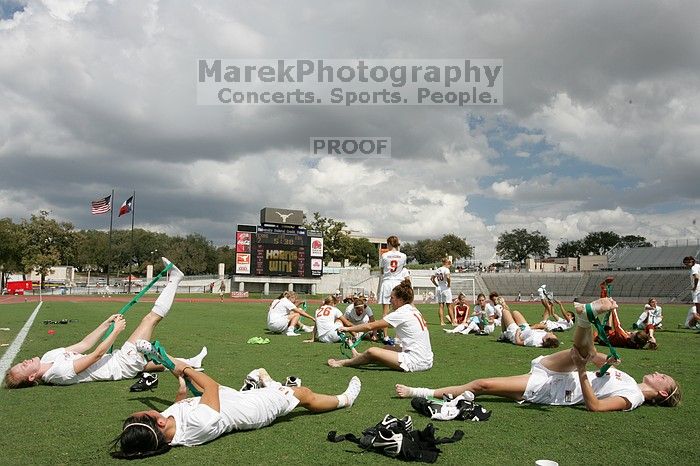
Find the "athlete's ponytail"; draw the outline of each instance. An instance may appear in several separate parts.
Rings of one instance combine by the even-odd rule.
[[[411,283],[410,278],[406,277],[400,284],[393,288],[392,293],[397,298],[405,304],[413,303],[414,297],[414,292]]]

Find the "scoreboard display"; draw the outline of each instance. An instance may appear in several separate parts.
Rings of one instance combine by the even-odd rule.
[[[236,235],[236,273],[241,275],[264,276],[321,277],[323,268],[323,239],[320,233],[299,228],[265,227],[261,226],[253,227],[240,225]]]

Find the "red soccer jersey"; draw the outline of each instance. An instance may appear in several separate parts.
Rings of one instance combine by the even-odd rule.
[[[465,322],[469,314],[469,309],[470,309],[468,304],[455,304],[455,320],[456,320],[455,324],[461,324]]]

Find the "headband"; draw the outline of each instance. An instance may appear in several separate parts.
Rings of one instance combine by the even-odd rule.
[[[123,431],[132,426],[143,426],[147,428],[151,431],[154,436],[156,440],[156,445],[155,449],[157,449],[159,444],[158,437],[154,429],[149,425],[144,423],[134,422],[124,427]]]
[[[660,402],[656,403],[658,404],[663,403],[666,401],[676,393],[678,389],[678,385],[676,385],[676,386],[670,394]]]

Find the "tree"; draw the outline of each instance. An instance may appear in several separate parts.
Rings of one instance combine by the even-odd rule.
[[[348,246],[347,240],[350,236],[343,230],[346,226],[345,222],[334,220],[334,219],[321,216],[319,212],[314,212],[313,217],[313,221],[304,223],[304,227],[309,230],[314,230],[322,233],[324,241],[324,262],[328,262],[332,260],[341,261],[346,258],[345,254]]]
[[[209,264],[215,262],[216,253],[212,243],[199,233],[194,233],[186,236],[185,238],[179,237],[174,238],[170,245],[166,247],[163,255],[169,258],[172,262],[176,263],[182,272],[186,274],[201,274],[207,272]]]
[[[415,260],[421,264],[428,264],[440,262],[444,257],[451,256],[455,259],[473,256],[473,247],[457,236],[453,234],[446,234],[440,240],[430,239],[425,239],[419,240],[414,243],[408,243],[402,246],[402,251],[406,254],[409,261]]]
[[[9,272],[13,272],[22,270],[22,244],[24,244],[22,237],[22,232],[20,226],[13,223],[10,218],[0,219],[0,291],[5,287],[5,274]]]
[[[445,234],[439,241],[439,245],[443,252],[443,257],[447,256],[451,256],[455,259],[462,258],[473,257],[474,250],[473,246],[467,244],[465,240],[453,234]]]
[[[589,254],[604,255],[620,242],[621,238],[619,235],[611,231],[602,231],[598,232],[592,232],[586,235],[582,240],[582,253],[585,255]]]
[[[508,259],[514,262],[520,263],[530,256],[535,256],[544,257],[549,255],[549,240],[538,231],[528,232],[527,229],[516,229],[501,234],[498,239],[496,247],[496,252],[501,258]]]
[[[216,263],[225,263],[225,272],[229,274],[233,273],[235,269],[235,249],[227,245],[217,247],[216,252]]]
[[[366,238],[354,238],[348,237],[345,242],[345,250],[343,254],[344,258],[348,259],[351,265],[359,265],[367,263],[367,259],[369,256],[369,264],[377,264],[379,259],[377,247]]]
[[[633,248],[634,247],[650,247],[653,245],[648,242],[644,236],[632,235],[626,235],[621,238],[618,244],[620,246]]]
[[[66,222],[59,223],[48,217],[49,212],[41,210],[39,215],[32,215],[29,221],[23,220],[21,224],[24,242],[24,254],[22,260],[22,264],[26,272],[33,270],[41,276],[41,286],[43,286],[45,275],[49,273],[52,266],[66,264],[66,258],[73,255],[74,243],[73,225]]]
[[[575,241],[566,241],[559,244],[556,249],[555,253],[557,257],[577,257],[582,255],[582,249],[583,245],[581,240],[577,240]]]

